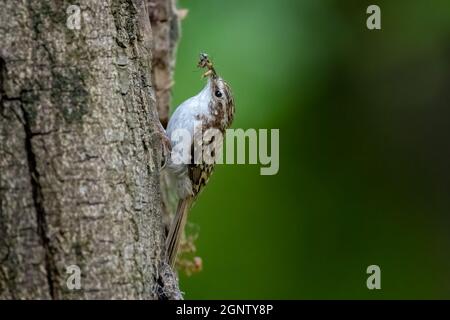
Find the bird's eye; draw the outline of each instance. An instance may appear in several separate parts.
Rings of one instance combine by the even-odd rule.
[[[222,93],[218,90],[216,91],[215,92],[215,96],[219,98],[222,97]]]

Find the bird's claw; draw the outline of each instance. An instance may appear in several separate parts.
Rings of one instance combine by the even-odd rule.
[[[162,155],[163,161],[161,165],[161,169],[164,169],[171,155],[171,152],[172,148],[170,139],[169,139],[165,133],[162,133],[161,135]]]
[[[164,129],[162,125],[160,123],[157,127],[156,131],[154,133],[158,138],[158,139],[161,144],[161,152],[162,158],[161,169],[164,169],[171,155],[172,145],[171,147],[171,142]]]

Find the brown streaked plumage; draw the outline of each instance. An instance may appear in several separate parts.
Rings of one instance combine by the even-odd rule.
[[[202,68],[208,68],[204,75],[209,78],[207,86],[196,96],[188,100],[177,108],[169,122],[167,132],[169,136],[175,131],[179,129],[184,129],[189,130],[195,121],[202,121],[202,133],[211,128],[219,130],[223,135],[226,129],[230,127],[234,117],[234,101],[230,86],[221,78],[217,74],[211,62],[206,54],[201,54],[198,66]],[[191,155],[191,162],[186,164],[181,165],[169,164],[168,167],[177,180],[178,192],[180,198],[175,216],[169,231],[166,242],[166,254],[169,265],[174,266],[182,233],[185,226],[189,209],[207,183],[214,169],[214,164],[208,164],[203,161],[200,163],[194,163],[194,144],[199,143],[206,144],[202,140],[192,136]],[[216,142],[212,139],[206,145]],[[205,93],[209,98],[205,102]],[[205,104],[207,104],[199,106],[196,104]]]

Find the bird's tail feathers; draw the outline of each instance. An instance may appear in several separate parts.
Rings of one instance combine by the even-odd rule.
[[[193,198],[189,197],[184,199],[180,199],[178,205],[176,213],[174,218],[171,224],[169,232],[166,241],[166,254],[167,260],[172,268],[175,264],[177,255],[180,243],[182,233],[186,224],[189,209]]]

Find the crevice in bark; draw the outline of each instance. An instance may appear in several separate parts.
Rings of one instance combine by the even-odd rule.
[[[169,111],[171,100],[171,90],[174,83],[173,78],[175,63],[176,48],[180,35],[180,20],[178,16],[178,10],[176,6],[175,0],[147,0],[147,4],[149,8],[149,16],[151,23],[154,42],[153,47],[152,72],[152,82],[155,89],[157,104],[157,108],[160,121],[163,127],[166,128],[169,120]]]
[[[6,70],[6,64],[3,58],[1,56],[0,59],[0,115],[3,115],[4,103],[3,104],[4,97],[6,97],[4,85],[5,84]],[[1,206],[0,209],[1,211]]]
[[[0,56],[0,116],[3,116],[4,108],[4,99],[5,97],[4,82],[6,70],[6,65],[4,59]],[[10,249],[6,239],[2,236],[0,238],[0,249],[4,249],[7,251],[5,252],[0,251],[0,266],[8,260],[10,253]],[[4,225],[3,219],[3,198],[1,195],[1,187],[0,189],[0,235],[7,235],[6,234],[6,225]],[[4,279],[6,284],[9,285],[10,283],[8,280],[8,278],[2,268],[0,268],[0,276]],[[11,295],[14,300],[13,294],[11,289]],[[3,290],[0,286],[0,292]],[[1,178],[1,171],[0,176]]]
[[[46,219],[46,212],[43,203],[43,194],[39,180],[40,176],[37,167],[36,157],[33,151],[32,140],[33,134],[31,130],[30,121],[28,114],[22,104],[20,106],[23,116],[23,123],[25,134],[25,147],[30,175],[30,181],[32,189],[32,196],[36,214],[37,226],[37,231],[44,249],[45,255],[45,267],[50,297],[53,299],[57,298],[55,288],[57,273],[56,263],[54,260],[48,235],[48,227]]]
[[[179,11],[174,0],[147,0],[147,5],[149,9],[149,16],[152,28],[153,40],[152,72],[151,76],[156,96],[157,109],[160,122],[163,128],[167,128],[171,99],[171,88],[174,83],[173,78],[175,63],[176,49],[180,34],[180,18],[178,15]],[[165,235],[167,235],[171,217],[171,212],[174,212],[176,203],[171,203],[169,193],[169,186],[167,173],[163,170],[160,175],[161,207],[163,214],[163,220],[165,231]]]

